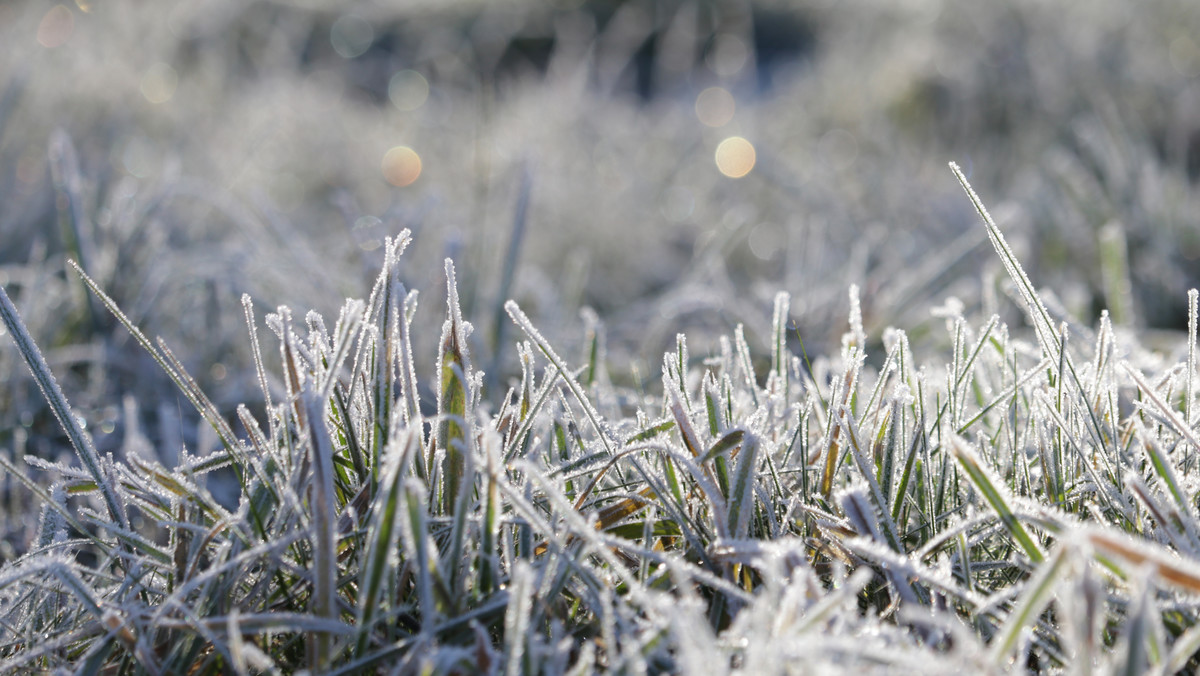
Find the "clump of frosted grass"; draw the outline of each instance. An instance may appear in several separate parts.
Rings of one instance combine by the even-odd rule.
[[[1114,331],[1106,316],[1089,342],[1055,327],[1043,298],[960,171],[955,168],[1019,294],[1035,342],[993,317],[978,325],[954,309],[946,321],[949,355],[918,364],[903,330],[887,330],[878,360],[853,288],[842,351],[813,360],[790,349],[789,295],[775,296],[769,358],[757,363],[742,326],[709,359],[693,359],[683,334],[664,358],[657,394],[631,397],[605,377],[602,323],[591,317],[582,364],[570,364],[515,301],[503,306],[523,337],[517,345],[520,372],[504,392],[484,393],[487,378],[470,360],[471,327],[461,312],[453,265],[446,263],[447,317],[440,334],[413,322],[417,296],[400,281],[408,232],[384,243],[383,265],[367,301],[347,301],[332,328],[315,312],[300,323],[286,306],[265,317],[278,345],[263,349],[253,301],[243,301],[263,410],[219,411],[165,343],[148,339],[81,267],[78,276],[166,372],[214,433],[220,447],[170,467],[133,453],[122,463],[99,457],[6,295],[0,294],[0,317],[65,430],[82,468],[28,457],[22,465],[0,455],[0,466],[41,500],[41,529],[25,555],[0,569],[0,669],[13,672],[78,668],[91,673],[577,673],[1094,672],[1172,672],[1200,667],[1196,596],[1200,594],[1199,440],[1193,427],[1197,293],[1192,292],[1186,361],[1170,365]],[[238,488],[234,505],[219,502],[206,487],[206,474],[229,470]],[[415,362],[413,342],[438,340],[433,370]],[[419,384],[431,374],[436,403],[423,406]]]

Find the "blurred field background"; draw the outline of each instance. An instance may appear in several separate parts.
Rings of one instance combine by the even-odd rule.
[[[899,325],[919,341],[935,307],[956,296],[974,314],[1021,322],[974,211],[945,165],[961,163],[1056,311],[1089,326],[1105,307],[1119,324],[1150,334],[1184,327],[1186,290],[1200,283],[1200,9],[1193,1],[1056,3],[903,1],[723,2],[712,0],[528,2],[82,1],[0,3],[0,275],[102,452],[180,448],[202,454],[217,443],[153,363],[85,292],[64,261],[76,258],[150,336],[161,335],[220,406],[256,397],[240,297],[248,292],[260,314],[282,304],[331,316],[346,296],[363,297],[379,267],[383,237],[411,227],[415,241],[401,263],[408,285],[423,292],[418,325],[441,326],[443,257],[454,258],[478,365],[503,377],[511,366],[491,358],[513,338],[500,304],[515,297],[558,346],[583,346],[582,308],[593,308],[606,325],[613,379],[654,382],[659,355],[685,330],[701,355],[705,336],[744,322],[751,340],[764,344],[775,290],[791,292],[793,318],[810,354],[830,351],[845,329],[848,285],[860,284],[868,333]],[[68,448],[15,349],[0,351],[0,447],[55,459]],[[20,491],[5,490],[3,561],[30,539]],[[433,355],[436,335],[430,327],[416,347]],[[732,154],[718,167],[718,146],[735,136]]]

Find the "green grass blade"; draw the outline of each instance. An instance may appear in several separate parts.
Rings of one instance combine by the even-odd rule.
[[[469,355],[466,342],[469,326],[462,319],[453,264],[449,258],[445,260],[447,292],[448,318],[443,328],[438,361],[439,385],[437,446],[443,453],[441,510],[443,514],[454,514],[460,489],[465,473],[466,457],[470,452],[468,405],[468,387],[471,371]]]
[[[427,510],[428,498],[423,486],[414,479],[410,478],[404,481],[403,498],[406,516],[402,522],[405,527],[401,529],[404,557],[413,563],[416,574],[416,588],[421,625],[426,631],[437,624],[440,614],[435,595],[436,558],[432,555]]]
[[[1042,563],[1045,559],[1042,552],[1016,516],[1010,506],[1011,501],[999,483],[983,465],[979,458],[966,442],[959,438],[953,438],[950,445],[951,452],[966,472],[972,483],[1000,518],[1001,523],[1034,563]]]
[[[991,647],[991,661],[1001,667],[1011,667],[1012,653],[1030,626],[1035,623],[1052,599],[1055,591],[1062,581],[1065,564],[1068,559],[1067,548],[1059,546],[1038,569],[1002,626],[999,633],[993,640]]]
[[[499,573],[497,557],[500,522],[500,516],[504,506],[499,491],[499,483],[502,479],[501,458],[503,451],[502,441],[497,434],[485,432],[481,446],[486,458],[486,470],[484,478],[486,485],[486,493],[483,520],[481,527],[479,555],[479,594],[486,595],[493,593],[499,586]]]
[[[759,444],[758,436],[748,433],[744,436],[738,456],[728,506],[728,528],[731,537],[735,539],[745,538],[748,533],[750,519],[754,511],[754,486],[757,468]]]
[[[361,658],[366,652],[375,619],[380,608],[380,591],[385,575],[395,574],[393,558],[395,554],[398,534],[397,530],[406,468],[411,454],[415,452],[418,443],[416,431],[410,428],[394,441],[387,456],[387,462],[381,473],[379,497],[375,500],[366,538],[366,551],[359,577],[360,583],[357,614],[358,637],[354,654]]]

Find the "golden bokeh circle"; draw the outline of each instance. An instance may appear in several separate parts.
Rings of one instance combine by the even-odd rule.
[[[731,178],[740,178],[748,174],[756,164],[756,152],[754,146],[745,138],[738,136],[733,136],[723,140],[716,149],[715,160],[719,171],[724,175]]]
[[[386,151],[381,164],[381,170],[386,180],[395,187],[402,187],[410,185],[418,179],[422,170],[422,163],[420,157],[412,148],[405,146],[396,146]]]

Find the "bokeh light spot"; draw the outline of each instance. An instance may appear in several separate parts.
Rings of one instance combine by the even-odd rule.
[[[155,62],[146,72],[142,78],[140,88],[143,95],[148,101],[154,104],[161,104],[170,100],[175,93],[178,83],[178,76],[174,68],[165,63]]]
[[[744,41],[736,35],[728,34],[721,34],[716,39],[706,58],[706,63],[713,72],[722,77],[730,77],[737,74],[745,65],[749,56],[749,51]]]
[[[720,87],[711,87],[702,91],[698,96],[695,103],[695,109],[697,116],[702,123],[711,127],[720,127],[731,121],[734,115],[736,107],[733,96],[725,89]]]
[[[335,21],[331,28],[330,37],[333,48],[343,58],[352,59],[361,55],[368,50],[374,39],[374,31],[370,23],[361,17],[353,14],[345,14]]]
[[[751,230],[748,239],[748,244],[753,255],[764,261],[769,261],[775,256],[783,244],[783,234],[780,228],[772,223],[760,223]]]
[[[715,155],[715,161],[720,172],[729,178],[740,178],[748,174],[756,164],[756,152],[754,147],[747,139],[737,136],[724,139],[718,146]]]
[[[417,110],[426,102],[430,90],[428,82],[422,74],[413,70],[401,70],[394,74],[389,81],[388,90],[389,99],[398,110],[406,112]]]
[[[43,17],[38,27],[36,37],[39,44],[47,48],[56,48],[66,43],[72,35],[74,27],[74,17],[72,11],[64,5],[59,4],[50,9]]]
[[[388,150],[383,159],[381,168],[385,179],[391,184],[398,187],[402,187],[410,185],[416,181],[422,172],[422,163],[418,154],[411,148],[404,146],[397,146]]]

